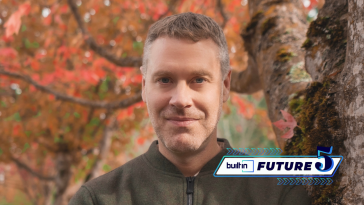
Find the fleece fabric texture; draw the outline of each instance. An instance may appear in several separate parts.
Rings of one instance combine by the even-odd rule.
[[[156,139],[151,145],[146,153],[111,171],[99,177],[85,183],[71,199],[68,205],[126,205],[130,204],[141,205],[165,204],[170,205],[187,205],[187,196],[186,192],[187,186],[186,178],[182,174],[172,163],[159,152],[158,147],[158,142]],[[214,205],[235,204],[258,205],[305,205],[310,204],[308,196],[303,186],[297,185],[277,185],[278,181],[276,177],[214,177],[213,174],[220,162],[223,156],[227,154],[227,148],[231,148],[229,143],[226,139],[218,138],[218,141],[224,143],[224,149],[208,162],[200,171],[194,181],[193,205]]]

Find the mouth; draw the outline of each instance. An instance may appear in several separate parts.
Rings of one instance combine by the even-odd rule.
[[[191,118],[169,118],[171,119],[167,119],[167,121],[176,126],[183,127],[185,127],[191,125],[199,120]]]

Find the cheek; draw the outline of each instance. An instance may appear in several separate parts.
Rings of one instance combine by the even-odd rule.
[[[168,96],[157,92],[152,90],[153,91],[148,91],[144,94],[146,94],[146,98],[148,109],[152,109],[150,111],[154,113],[159,112],[165,107],[168,105]]]
[[[206,116],[206,118],[216,118],[217,114],[218,114],[221,98],[221,91],[218,89],[211,89],[210,92],[208,92],[202,95],[199,95],[198,100],[197,108],[205,112]]]

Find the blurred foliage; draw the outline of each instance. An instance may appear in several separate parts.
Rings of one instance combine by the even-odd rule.
[[[275,136],[271,126],[271,124],[266,111],[267,108],[265,100],[261,92],[257,93],[255,98],[251,95],[245,95],[239,96],[244,103],[245,106],[237,105],[233,104],[229,98],[225,106],[225,110],[230,110],[227,112],[225,111],[220,120],[218,124],[218,129],[219,133],[218,136],[228,139],[230,143],[233,148],[269,148],[278,147],[275,141]],[[235,97],[237,97],[237,94],[231,94]]]

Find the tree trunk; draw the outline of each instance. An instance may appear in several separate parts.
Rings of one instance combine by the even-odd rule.
[[[287,109],[294,114],[301,128],[295,128],[295,134],[293,138],[287,141],[280,139],[282,133],[275,129],[276,134],[280,147],[285,146],[285,154],[315,155],[317,146],[333,146],[333,154],[339,154],[344,156],[343,162],[335,176],[333,184],[325,187],[311,186],[306,187],[311,195],[313,204],[362,204],[364,200],[364,184],[362,178],[364,172],[363,161],[364,130],[363,126],[364,122],[364,71],[364,0],[327,0],[324,6],[320,11],[316,20],[311,23],[307,31],[307,38],[302,37],[306,32],[305,18],[301,12],[300,2],[295,0],[290,1],[280,0],[250,0],[249,4],[251,21],[242,35],[251,62],[256,65],[250,66],[258,75],[260,85],[247,88],[239,88],[244,94],[260,88],[264,90],[269,112],[269,117],[274,122],[281,118],[278,110]],[[309,80],[305,77],[291,76],[293,67],[302,67],[303,57],[305,67],[314,82],[307,84]],[[252,70],[244,78],[249,80],[249,76],[256,76]],[[239,78],[231,79],[235,84],[239,86]],[[289,96],[293,93],[303,89],[306,88],[295,96]],[[300,49],[301,45],[305,48],[306,52]]]
[[[344,160],[341,169],[343,176],[341,180],[341,187],[344,188],[342,203],[345,204],[360,204],[364,203],[364,183],[363,179],[364,169],[363,165],[364,153],[363,144],[364,146],[364,100],[363,102],[364,94],[364,74],[363,70],[364,60],[364,0],[348,0],[348,8],[349,12],[347,24],[348,35],[347,35],[346,62],[345,66],[338,78],[339,94],[338,98],[336,100],[341,121],[343,124],[343,135],[345,136],[344,147],[346,148],[344,154]]]
[[[364,149],[362,148],[364,144],[363,126],[364,122],[364,79],[363,67],[364,61],[364,0],[326,0],[324,7],[320,10],[317,19],[311,23],[307,31],[307,37],[302,46],[306,49],[305,60],[306,69],[314,82],[309,84],[304,92],[300,92],[301,98],[296,97],[289,102],[296,100],[299,104],[289,106],[290,111],[294,113],[300,127],[295,129],[295,134],[293,138],[286,142],[285,153],[290,154],[315,155],[317,146],[333,146],[333,154],[343,155],[345,159],[333,178],[335,182],[329,186],[306,186],[312,198],[312,204],[362,204],[364,200],[364,186],[362,178],[364,173],[363,160]],[[284,72],[285,64],[274,67],[273,53],[279,50],[272,44],[268,44],[266,35],[256,35],[256,31],[252,31],[252,39],[247,38],[243,33],[243,37],[247,43],[247,49],[255,58],[258,65],[259,75],[266,95],[270,117],[272,121],[276,121],[277,106],[281,108],[286,108],[290,93],[284,85],[287,81],[281,81],[281,87],[277,86],[277,80]],[[249,27],[260,28],[264,32],[269,19],[261,20],[265,17],[275,12],[269,12],[273,8],[262,9],[263,1],[251,1],[250,13],[254,13],[252,20],[246,31],[249,31]],[[289,3],[281,3],[284,1],[273,1],[279,4],[281,9],[285,7],[289,11]],[[284,13],[284,8],[280,13],[287,17],[293,14]],[[297,49],[296,45],[291,43],[287,45]],[[259,10],[263,9],[264,13],[259,14]],[[279,22],[274,28],[280,28]],[[275,33],[270,28],[269,32]],[[280,99],[282,104],[277,103]]]
[[[54,205],[65,205],[64,194],[69,184],[70,179],[72,175],[71,169],[72,161],[72,157],[70,153],[68,152],[59,152],[61,153],[57,153],[56,158],[56,163],[55,163],[57,174],[56,173],[55,184],[56,189]]]
[[[306,18],[302,10],[302,6],[300,0],[249,0],[249,11],[251,16],[251,20],[242,34],[246,51],[248,52],[249,58],[246,74],[241,75],[240,83],[249,81],[254,82],[251,78],[256,78],[256,72],[259,77],[260,86],[256,86],[263,89],[268,108],[269,119],[273,122],[283,119],[280,110],[288,110],[288,99],[292,98],[294,93],[305,88],[311,79],[304,69],[304,51],[301,46],[305,39],[305,33],[307,29]],[[283,148],[285,144],[285,139],[281,138],[284,133],[275,127],[273,127],[279,147]],[[233,75],[232,84],[235,80]],[[249,71],[249,69],[254,69],[254,71]]]

